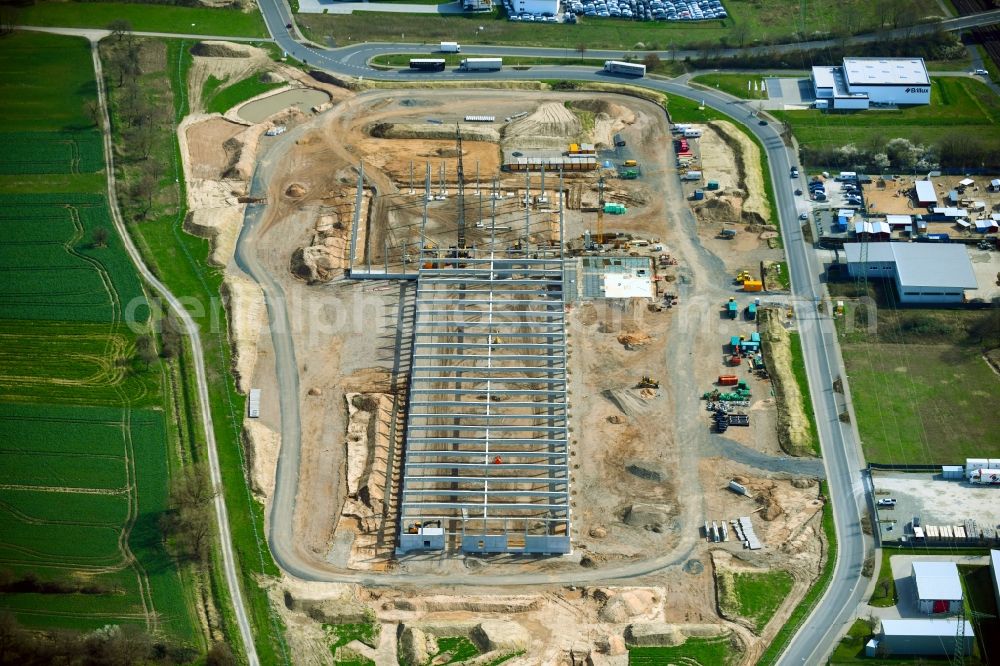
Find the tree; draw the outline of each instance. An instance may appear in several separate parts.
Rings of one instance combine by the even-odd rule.
[[[108,24],[107,28],[112,32],[112,36],[116,37],[117,41],[121,42],[126,35],[132,32],[132,25],[127,19],[117,19]]]
[[[207,653],[206,666],[236,666],[238,662],[227,644],[222,642],[215,642]]]
[[[168,312],[161,321],[160,326],[160,331],[162,344],[161,351],[161,356],[168,359],[175,357],[179,354],[181,346],[181,328],[172,314]]]
[[[149,213],[153,206],[153,198],[157,190],[157,181],[150,173],[145,172],[131,184],[129,193],[133,204],[137,207],[139,211],[136,217],[143,218]]]
[[[136,351],[138,359],[144,363],[148,371],[152,363],[158,359],[158,356],[152,336],[145,334],[137,337],[136,342]]]
[[[733,29],[733,37],[740,49],[743,48],[750,35],[750,29],[748,24],[744,21],[741,21],[735,25]]]
[[[169,494],[169,501],[171,506],[180,509],[196,508],[206,505],[214,499],[217,493],[206,470],[200,466],[190,466],[185,468],[182,474],[172,479]]]
[[[165,536],[169,537],[178,554],[199,563],[206,563],[209,558],[209,546],[214,535],[214,523],[211,504],[217,493],[205,469],[199,466],[193,466],[185,469],[182,474],[172,479],[169,494],[169,510],[161,516],[160,527]]]
[[[102,226],[96,226],[92,232],[92,240],[91,247],[96,248],[106,248],[108,243],[109,235],[108,229]]]
[[[661,61],[659,57],[656,53],[648,53],[643,59],[643,63],[648,71],[653,72],[660,68],[661,64]]]

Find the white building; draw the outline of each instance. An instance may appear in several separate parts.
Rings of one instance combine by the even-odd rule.
[[[929,180],[915,181],[915,190],[918,202],[922,206],[930,207],[936,206],[938,202],[937,195],[934,188],[933,182]]]
[[[918,656],[950,656],[954,655],[959,627],[957,619],[904,619],[896,620],[886,619],[881,621],[880,633],[866,647],[866,656],[876,657],[882,654],[888,657],[911,655]],[[964,624],[963,641],[964,655],[971,655],[975,636],[973,628],[970,622],[963,620]]]
[[[900,303],[963,303],[965,289],[977,289],[977,283],[967,251],[963,245],[946,243],[916,243],[882,242],[878,243],[845,243],[844,248],[847,260],[849,274],[853,277],[865,276],[869,278],[894,279]],[[867,245],[866,261],[862,261],[863,245]]]
[[[526,13],[536,15],[550,14],[554,16],[558,13],[559,7],[559,0],[513,0],[514,14]]]
[[[912,564],[912,578],[916,596],[918,611],[928,614],[945,613],[955,613],[962,610],[963,598],[963,593],[957,567],[954,562],[947,562],[929,561],[921,562],[917,561]]]
[[[842,66],[816,66],[812,68],[812,78],[817,107],[840,109],[867,109],[871,105],[917,105],[930,103],[930,80],[923,58],[844,58]]]

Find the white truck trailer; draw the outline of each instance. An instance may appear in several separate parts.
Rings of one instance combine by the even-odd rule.
[[[646,66],[639,63],[631,63],[620,61],[609,60],[604,63],[604,71],[610,73],[639,77],[644,77],[646,73]]]
[[[466,58],[461,61],[461,69],[465,71],[498,71],[502,69],[502,58]]]

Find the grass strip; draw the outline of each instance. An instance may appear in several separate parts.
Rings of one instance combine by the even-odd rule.
[[[796,331],[789,331],[789,337],[792,369],[803,399],[803,407],[809,423],[809,432],[811,447],[815,455],[820,457],[822,453],[819,444],[818,432],[811,394],[809,388],[800,334]]]
[[[790,615],[788,620],[775,637],[768,648],[757,662],[758,666],[764,666],[776,663],[780,655],[817,604],[829,585],[835,566],[838,555],[836,534],[832,509],[828,500],[823,506],[822,527],[828,543],[828,556],[819,577]],[[820,480],[820,493],[825,497],[829,498],[826,480]]]
[[[105,28],[115,20],[127,20],[135,31],[198,35],[269,38],[266,27],[259,11],[245,12],[233,9],[192,7],[139,3],[89,2],[42,2],[18,8],[17,22],[23,25],[50,27],[91,28]]]

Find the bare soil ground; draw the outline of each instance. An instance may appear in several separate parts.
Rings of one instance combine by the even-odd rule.
[[[459,101],[452,91],[382,91],[356,96],[340,91],[332,110],[313,119],[303,118],[267,154],[268,207],[259,243],[261,258],[286,292],[298,359],[303,440],[295,529],[302,550],[326,567],[376,570],[401,567],[417,573],[485,568],[495,572],[570,571],[694,548],[690,557],[629,591],[554,587],[528,590],[529,603],[510,601],[510,589],[457,593],[445,586],[393,591],[297,583],[292,597],[335,599],[320,610],[292,603],[276,589],[275,597],[291,630],[296,663],[329,663],[331,656],[315,623],[347,621],[343,608],[370,607],[394,636],[396,623],[443,623],[457,633],[488,617],[514,619],[530,633],[530,650],[511,664],[573,664],[592,653],[595,663],[622,663],[623,633],[629,622],[661,621],[733,632],[751,664],[767,640],[717,616],[712,583],[710,545],[699,538],[703,520],[766,512],[772,519],[754,521],[767,548],[751,563],[797,570],[796,587],[781,613],[786,614],[820,568],[816,492],[721,459],[701,457],[710,439],[708,415],[698,397],[724,371],[722,349],[732,332],[753,329],[752,323],[719,321],[718,310],[731,290],[722,274],[780,256],[753,233],[742,233],[737,242],[711,240],[684,204],[669,152],[661,148],[668,133],[663,112],[648,102],[612,95],[464,91]],[[340,203],[354,196],[358,161],[364,161],[368,197],[379,224],[370,229],[372,247],[408,236],[421,195],[410,196],[409,160],[414,160],[417,192],[422,191],[423,162],[431,162],[433,187],[444,162],[446,187],[455,188],[455,144],[448,139],[372,138],[372,123],[424,123],[429,116],[447,125],[486,111],[499,117],[527,110],[543,143],[557,146],[572,140],[601,142],[622,131],[644,168],[638,181],[609,180],[606,197],[629,205],[627,216],[606,216],[607,229],[662,241],[681,264],[660,269],[661,290],[681,295],[680,307],[650,313],[644,301],[577,304],[570,311],[570,359],[573,420],[574,556],[545,560],[439,558],[398,563],[391,557],[392,526],[381,549],[362,545],[372,534],[360,521],[342,516],[351,472],[348,450],[347,393],[392,394],[400,377],[393,375],[400,314],[413,297],[412,286],[396,283],[346,281],[335,270],[313,285],[293,274],[293,255],[321,239],[346,236]],[[233,163],[223,144],[237,136],[220,120],[191,127],[186,164],[202,160],[203,200],[223,206],[234,185],[217,179]],[[778,454],[774,403],[767,381],[752,379],[754,427],[730,429],[731,439],[764,453]],[[257,438],[266,443],[254,464],[255,489],[265,495],[277,445],[266,429],[279,430],[276,401],[266,401]],[[499,145],[468,140],[463,145],[467,179],[478,161],[484,182],[499,170]],[[259,335],[252,384],[273,395],[277,391],[267,329]],[[573,240],[596,224],[596,213],[567,209],[565,237]],[[760,506],[722,489],[737,474],[764,499]],[[535,138],[516,122],[502,134],[504,147],[528,147]],[[596,199],[596,173],[566,178],[568,187]],[[449,221],[445,201],[432,214],[428,225],[446,241]],[[595,116],[594,130],[582,136],[578,116],[564,107],[567,100]],[[523,187],[524,175],[503,175],[500,190],[515,193]],[[641,392],[634,386],[643,373],[661,380],[660,390]],[[505,199],[512,220],[524,214]],[[541,180],[533,173],[531,185],[537,194]],[[642,342],[626,348],[623,335]],[[759,167],[756,158],[747,161],[748,172]]]

